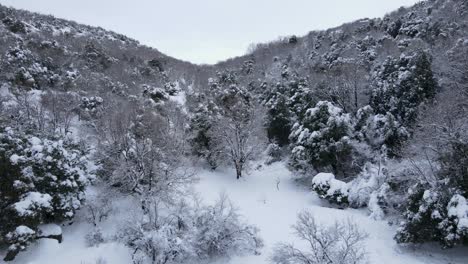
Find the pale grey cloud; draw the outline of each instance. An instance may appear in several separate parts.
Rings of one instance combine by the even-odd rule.
[[[107,0],[0,0],[2,4],[74,20],[81,23],[98,26],[125,34],[174,57],[198,63],[212,63],[245,53],[249,44],[270,41],[282,36],[294,34],[303,35],[314,29],[324,29],[365,17],[379,17],[402,6],[406,6],[419,2],[415,0],[252,0]]]

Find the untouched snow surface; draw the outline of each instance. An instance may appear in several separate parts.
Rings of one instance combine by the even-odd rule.
[[[467,264],[468,250],[463,248],[442,251],[438,245],[432,245],[421,247],[405,247],[397,245],[393,239],[396,227],[390,226],[384,221],[376,221],[369,218],[367,210],[360,210],[348,209],[343,210],[332,208],[311,191],[297,186],[283,163],[275,163],[253,171],[240,180],[235,180],[235,172],[229,169],[212,172],[201,170],[199,174],[201,180],[195,187],[207,203],[211,203],[219,197],[220,193],[225,192],[239,209],[249,223],[254,224],[260,228],[260,232],[265,244],[261,255],[234,257],[229,260],[220,260],[215,264],[262,264],[267,263],[273,246],[279,242],[292,242],[299,244],[290,227],[295,223],[297,213],[303,210],[310,210],[321,224],[330,224],[337,220],[353,219],[364,230],[370,235],[366,242],[369,253],[370,264],[434,264],[438,263]],[[105,243],[97,247],[86,247],[84,236],[92,228],[89,224],[81,223],[77,218],[77,223],[69,227],[64,227],[63,241],[60,245],[56,240],[43,239],[34,244],[25,252],[20,253],[17,259],[10,264],[97,264],[96,260],[101,259],[107,264],[131,264],[131,251],[123,246],[115,243]],[[120,209],[119,213],[107,221],[105,227],[112,230],[124,215],[131,213],[132,202],[127,200],[119,202]]]
[[[396,228],[388,225],[386,221],[377,221],[370,218],[367,210],[347,209],[343,210],[331,208],[314,193],[296,185],[292,179],[291,173],[286,169],[284,163],[276,163],[253,171],[238,182],[235,178],[235,172],[230,170],[215,172],[202,172],[200,182],[197,187],[198,190],[206,200],[214,200],[219,196],[219,192],[225,192],[238,207],[249,223],[257,225],[260,229],[260,234],[264,240],[265,245],[260,256],[233,257],[229,262],[223,260],[218,264],[260,264],[267,263],[273,247],[277,242],[291,242],[299,244],[290,227],[296,222],[296,215],[303,210],[310,210],[321,224],[332,224],[336,220],[343,220],[352,219],[365,231],[370,235],[366,243],[368,250],[369,263],[375,264],[397,264],[462,263],[466,264],[468,259],[468,249],[462,248],[442,251],[438,245],[406,247],[398,245],[393,240]]]

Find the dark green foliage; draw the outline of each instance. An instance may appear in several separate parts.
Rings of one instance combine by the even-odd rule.
[[[289,144],[289,135],[291,131],[291,116],[286,100],[283,96],[280,96],[278,100],[275,103],[275,105],[270,105],[268,110],[267,123],[267,133],[268,137],[271,142],[276,142],[279,146],[283,146]]]
[[[27,33],[26,27],[23,22],[15,20],[9,17],[2,19],[3,24],[5,24],[11,32],[16,33],[20,33],[24,34]]]
[[[332,204],[335,204],[341,206],[349,206],[348,191],[346,188],[338,188],[330,191],[332,182],[328,182],[326,183],[313,183],[312,186],[313,191],[314,191],[318,194],[320,198],[325,199]],[[339,184],[341,186],[345,186],[345,183],[334,179],[330,180],[335,184]]]
[[[423,186],[418,185],[412,189],[412,193],[408,198],[406,210],[404,214],[406,221],[399,229],[394,239],[399,243],[421,243],[435,241],[439,241],[444,236],[438,226],[446,215],[440,215],[440,217],[436,217],[434,213],[436,211],[440,214],[447,213],[443,205],[449,202],[445,199],[445,202],[441,201],[442,198],[439,193],[428,191],[427,192]]]
[[[109,68],[110,68],[114,61],[111,57],[107,55],[104,51],[99,48],[94,44],[90,42],[84,48],[84,52],[83,56],[87,61],[90,67],[95,70],[105,70]]]
[[[289,96],[288,105],[291,110],[299,119],[303,118],[307,109],[314,107],[317,102],[317,98],[312,94],[312,91],[309,86],[306,79],[297,77],[296,77],[285,84],[288,91]]]
[[[300,170],[304,169],[304,163],[312,165],[317,171],[332,172],[340,177],[354,173],[356,164],[353,161],[353,148],[350,142],[350,135],[352,126],[349,114],[343,113],[341,109],[328,102],[320,101],[317,106],[306,111],[305,117],[301,122],[294,125],[290,137],[292,148],[292,152],[291,163],[292,167]]]
[[[446,153],[442,154],[439,160],[441,164],[440,176],[443,178],[449,179],[450,185],[457,189],[459,189],[465,197],[468,197],[468,143],[461,141],[455,141],[450,144],[450,150]]]
[[[151,67],[156,69],[161,72],[164,72],[164,68],[163,63],[160,59],[153,59],[149,61],[148,60],[148,65]]]
[[[385,115],[379,114],[376,115],[370,106],[366,106],[360,109],[359,109],[356,115],[356,121],[355,130],[357,139],[366,142],[368,145],[377,150],[381,150],[384,145],[388,154],[392,157],[397,156],[404,142],[408,139],[409,135],[405,127],[400,124],[390,112]]]
[[[193,116],[190,121],[190,129],[193,135],[189,141],[191,145],[193,154],[206,160],[211,169],[216,169],[219,163],[218,158],[219,154],[214,143],[210,133],[213,124],[214,116],[212,105],[214,105],[210,104],[205,106],[200,105],[195,111]]]
[[[431,62],[425,53],[419,53],[412,57],[402,57],[398,59],[388,58],[379,69],[374,79],[374,88],[371,95],[370,104],[377,114],[385,114],[389,112],[403,125],[410,128],[416,120],[417,116],[417,108],[424,102],[433,98],[436,92],[437,84],[431,69]]]
[[[43,224],[57,222],[73,218],[75,212],[80,206],[84,198],[84,189],[93,175],[87,168],[88,162],[84,152],[75,146],[62,140],[39,139],[30,135],[26,135],[9,128],[0,135],[0,242],[10,245],[6,260],[12,260],[17,253],[25,248],[38,234],[38,225]],[[25,230],[29,232],[21,232]]]
[[[289,37],[288,42],[290,44],[297,44],[298,41],[297,36],[293,35],[294,36]]]
[[[468,228],[465,223],[468,219],[468,203],[465,197],[459,194],[457,190],[446,185],[442,182],[436,186],[430,187],[419,184],[412,188],[410,195],[408,199],[404,215],[405,219],[400,226],[394,239],[399,243],[415,243],[438,242],[444,247],[449,248],[459,244],[463,244],[468,245]]]
[[[193,113],[191,120],[190,129],[192,132],[192,136],[190,140],[193,152],[196,156],[204,158],[213,170],[223,161],[221,142],[215,142],[214,135],[213,127],[220,122],[219,117],[228,118],[230,123],[241,126],[247,122],[252,114],[251,108],[255,102],[250,93],[243,87],[238,84],[238,78],[236,72],[230,71],[217,72],[217,78],[210,79],[209,85],[209,89],[205,94],[196,96],[197,105],[191,109]]]
[[[402,21],[399,19],[397,19],[397,20],[391,23],[387,29],[387,33],[394,38],[396,38],[398,36],[400,28],[402,27]]]
[[[249,75],[253,73],[254,71],[255,59],[253,58],[244,62],[241,68],[241,73],[245,75]]]

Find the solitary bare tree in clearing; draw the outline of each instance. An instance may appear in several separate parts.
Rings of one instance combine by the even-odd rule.
[[[219,109],[219,114],[215,119],[210,136],[217,147],[216,151],[220,153],[226,160],[231,162],[235,165],[237,179],[242,178],[242,172],[245,168],[247,164],[257,153],[263,149],[261,145],[266,142],[265,138],[264,123],[264,111],[248,91],[237,83],[235,74],[227,72],[220,75],[217,81],[211,81],[211,87],[214,93],[215,102]]]
[[[219,151],[230,161],[234,164],[236,171],[236,176],[238,180],[242,177],[242,173],[248,162],[254,158],[255,154],[258,154],[263,148],[262,146],[265,141],[265,135],[263,127],[263,122],[264,112],[258,107],[253,107],[245,111],[238,111],[232,112],[236,116],[231,115],[227,115],[220,118],[213,128],[213,137],[219,147]]]

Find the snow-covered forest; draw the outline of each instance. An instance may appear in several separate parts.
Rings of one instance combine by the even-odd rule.
[[[398,9],[382,18],[357,20],[325,31],[313,31],[305,36],[287,36],[271,42],[252,45],[247,54],[212,65],[196,65],[170,57],[121,34],[44,15],[0,6],[0,253],[4,262],[15,264],[257,264],[464,263],[468,261],[468,2],[464,0],[425,0],[411,7]]]

